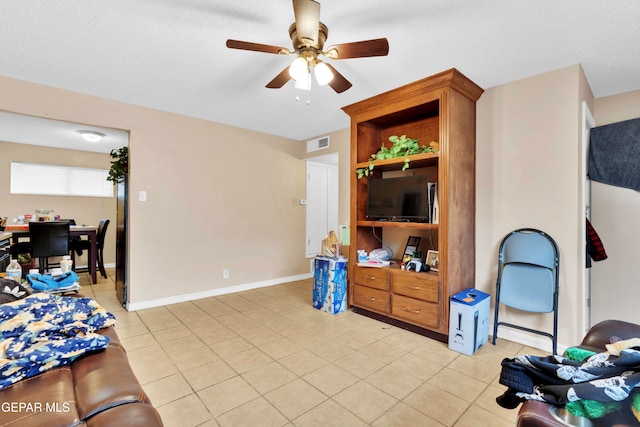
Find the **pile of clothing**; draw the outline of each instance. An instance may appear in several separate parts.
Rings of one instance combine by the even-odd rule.
[[[608,344],[606,352],[596,353],[581,349],[577,347],[568,349],[564,355],[540,356],[524,355],[503,359],[500,377],[500,383],[508,387],[507,391],[496,399],[497,403],[503,407],[513,409],[525,400],[535,400],[542,401],[558,406],[565,406],[568,411],[575,415],[595,419],[613,413],[630,409],[636,419],[640,422],[640,337]]]

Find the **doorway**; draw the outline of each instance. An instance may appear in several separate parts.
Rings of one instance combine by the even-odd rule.
[[[338,223],[338,152],[307,159],[306,212],[306,225],[305,256],[311,258],[321,253],[322,241],[332,229],[339,234]]]

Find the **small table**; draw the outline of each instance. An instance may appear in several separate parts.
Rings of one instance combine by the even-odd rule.
[[[70,225],[70,236],[88,236],[91,247],[89,258],[89,270],[93,284],[97,284],[97,232],[98,228],[97,226],[77,225]],[[7,225],[5,228],[5,232],[11,233],[14,244],[18,242],[20,238],[29,238],[29,228],[27,223],[22,225]]]

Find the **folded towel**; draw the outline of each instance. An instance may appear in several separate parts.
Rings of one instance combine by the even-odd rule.
[[[28,274],[26,278],[32,289],[40,291],[52,291],[66,289],[79,281],[77,274],[73,271],[68,271],[59,276],[52,276],[47,274],[43,275],[39,274]]]

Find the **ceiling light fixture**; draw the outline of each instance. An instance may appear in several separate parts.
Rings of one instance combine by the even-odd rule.
[[[324,86],[331,82],[334,76],[333,73],[327,64],[319,60],[316,63],[314,68],[316,80],[320,86]]]
[[[78,132],[82,137],[84,139],[89,142],[94,142],[92,143],[99,142],[103,137],[107,136],[105,134],[100,132],[87,130],[79,130]]]
[[[289,68],[289,74],[296,82],[296,87],[300,89],[310,90],[310,80],[311,68],[313,68],[317,83],[321,86],[325,86],[334,79],[334,74],[329,66],[322,61],[317,59],[317,56],[311,51],[307,51],[295,59]]]

